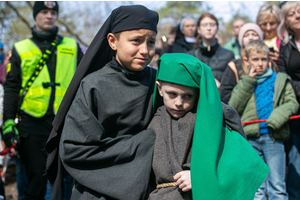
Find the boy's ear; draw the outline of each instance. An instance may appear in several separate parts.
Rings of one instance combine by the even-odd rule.
[[[160,81],[156,81],[156,85],[158,90],[161,97],[163,96],[162,93],[161,86],[161,82]]]
[[[245,57],[244,56],[243,61],[246,65],[247,66],[249,66],[250,65],[247,57]]]
[[[116,45],[116,43],[117,39],[115,35],[111,33],[110,32],[107,36],[107,38],[109,45],[110,46],[112,50],[116,51],[117,50]]]

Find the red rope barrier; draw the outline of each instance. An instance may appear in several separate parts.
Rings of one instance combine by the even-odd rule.
[[[268,120],[264,119],[262,120],[256,120],[243,122],[241,123],[245,125],[247,124],[251,124],[256,123],[266,122]],[[291,120],[300,118],[300,115],[295,115],[297,116],[292,116],[288,119]]]
[[[5,155],[13,148],[18,144],[15,142],[13,142],[15,143],[11,146],[7,148],[2,151],[0,151],[0,155]]]

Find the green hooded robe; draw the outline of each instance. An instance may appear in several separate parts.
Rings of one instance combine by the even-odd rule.
[[[170,82],[187,86],[199,88],[199,97],[192,145],[191,168],[192,194],[194,200],[253,200],[256,191],[263,182],[269,173],[269,169],[264,162],[244,137],[242,137],[239,133],[224,126],[223,119],[223,112],[218,90],[212,73],[209,67],[196,58],[187,54],[177,53],[171,53],[169,54],[163,54],[159,60],[156,80],[160,80]],[[153,102],[154,111],[163,104],[156,86],[155,86]]]

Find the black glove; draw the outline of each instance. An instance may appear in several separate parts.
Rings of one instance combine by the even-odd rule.
[[[16,125],[13,119],[9,119],[5,121],[3,128],[3,139],[6,147],[9,147],[13,145],[15,140],[18,143],[16,144],[20,144],[19,132],[18,131],[16,127]]]

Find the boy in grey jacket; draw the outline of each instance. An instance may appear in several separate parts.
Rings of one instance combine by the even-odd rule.
[[[244,61],[250,69],[249,75],[242,76],[240,80],[235,87],[230,98],[228,105],[233,106],[241,117],[241,121],[248,121],[266,119],[268,121],[261,123],[245,124],[243,126],[249,142],[270,168],[270,173],[265,181],[257,191],[254,199],[265,199],[266,190],[270,199],[276,198],[281,199],[288,199],[285,182],[285,154],[283,141],[289,137],[290,131],[287,123],[291,115],[295,114],[299,106],[296,100],[294,92],[289,82],[290,78],[286,75],[282,73],[275,73],[268,66],[268,61],[269,49],[261,40],[252,40],[245,48],[246,58],[245,56]]]

